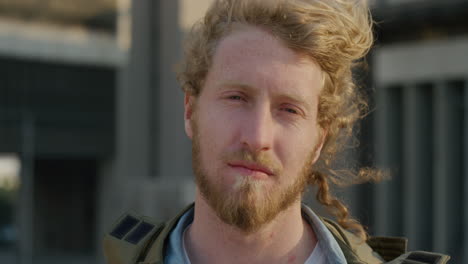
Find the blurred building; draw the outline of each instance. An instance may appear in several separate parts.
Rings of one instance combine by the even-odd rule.
[[[376,1],[374,8],[374,18],[377,22],[377,45],[372,54],[372,69],[375,94],[375,111],[373,129],[376,163],[381,167],[390,168],[394,180],[376,186],[372,195],[373,205],[372,229],[378,234],[387,235],[401,235],[409,237],[409,248],[431,250],[448,253],[453,256],[453,263],[468,263],[468,198],[466,194],[468,189],[467,131],[468,81],[468,1],[453,0],[443,1],[382,1]]]
[[[99,182],[100,170],[104,162],[112,158],[115,150],[115,99],[117,70],[125,61],[125,51],[117,43],[117,2],[113,0],[90,1],[0,0],[0,152],[10,159],[17,157],[20,161],[20,190],[15,197],[13,215],[6,216],[10,223],[2,221],[0,244],[0,263],[93,263],[96,257],[98,216]],[[2,194],[6,187],[2,184]]]
[[[100,243],[104,233],[122,212],[131,210],[163,220],[173,215],[193,199],[194,187],[192,178],[190,142],[185,136],[183,124],[183,95],[175,80],[174,70],[181,56],[183,35],[203,13],[212,0],[137,0],[68,0],[0,0],[0,140],[0,153],[19,156],[21,167],[21,190],[16,207],[17,239],[13,246],[2,250],[0,240],[0,262],[4,264],[2,254],[12,263],[103,263]],[[468,2],[457,0],[373,0],[372,9],[376,22],[376,46],[369,58],[371,76],[368,87],[374,112],[363,123],[359,136],[362,143],[356,157],[359,164],[389,168],[394,180],[374,185],[357,186],[340,193],[351,207],[354,214],[367,224],[371,234],[410,237],[410,249],[436,250],[454,255],[454,263],[468,262],[468,235],[467,168],[466,116],[468,67]]]

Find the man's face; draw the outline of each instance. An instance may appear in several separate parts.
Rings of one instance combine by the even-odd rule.
[[[223,221],[235,226],[248,233],[256,231],[294,203],[299,201],[306,184],[312,165],[318,157],[322,143],[317,122],[318,97],[322,84],[322,74],[319,66],[312,61],[301,57],[265,31],[251,26],[241,26],[221,40],[215,52],[211,68],[208,73],[200,95],[196,98],[186,93],[185,125],[187,134],[193,141],[193,163],[197,186],[201,195]]]

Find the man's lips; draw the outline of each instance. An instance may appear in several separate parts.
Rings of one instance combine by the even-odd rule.
[[[273,176],[273,172],[271,170],[264,166],[259,165],[254,163],[240,162],[230,162],[232,163],[228,163],[229,167],[244,169],[255,172],[260,172],[265,174],[269,176]]]

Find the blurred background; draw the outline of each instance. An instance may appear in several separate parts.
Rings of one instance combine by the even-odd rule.
[[[183,130],[183,95],[175,80],[174,67],[181,57],[181,42],[190,25],[202,15],[212,0],[0,0],[0,263],[104,263],[101,246],[103,235],[123,211],[131,210],[163,220],[173,215],[193,199],[194,191],[191,168],[191,145]],[[468,263],[468,144],[467,140],[468,70],[468,0],[372,0],[371,4],[376,26],[377,43],[368,58],[369,70],[365,88],[369,92],[372,112],[364,121],[358,134],[361,144],[355,152],[346,154],[345,164],[357,164],[388,169],[393,180],[371,185],[367,184],[336,191],[352,209],[352,213],[368,226],[371,235],[408,236],[410,249],[433,250],[450,254],[454,263]],[[316,210],[322,210],[312,202]]]

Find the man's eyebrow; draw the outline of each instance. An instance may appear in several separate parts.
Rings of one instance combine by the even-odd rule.
[[[222,89],[223,88],[228,88],[226,87],[232,88],[234,87],[244,91],[247,92],[255,92],[255,90],[252,86],[245,84],[237,82],[225,81],[227,82],[224,82],[220,83],[219,87]]]

